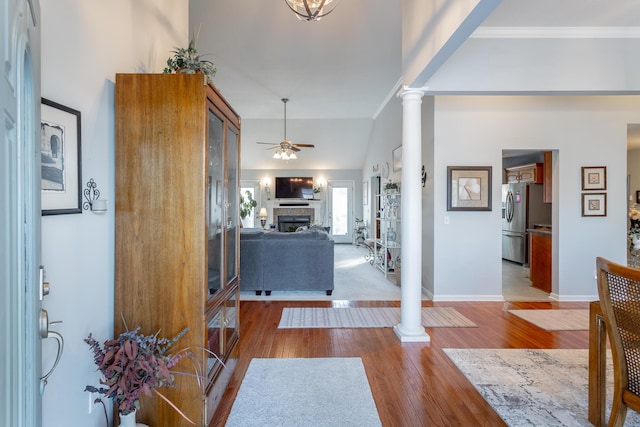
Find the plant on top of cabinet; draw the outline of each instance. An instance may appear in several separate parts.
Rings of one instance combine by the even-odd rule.
[[[217,70],[212,61],[201,59],[201,55],[199,55],[195,46],[196,42],[196,37],[192,37],[187,48],[176,48],[172,52],[175,54],[167,59],[167,66],[164,70],[164,74],[179,73],[194,74],[199,72],[205,75],[206,79],[206,83],[212,83]]]

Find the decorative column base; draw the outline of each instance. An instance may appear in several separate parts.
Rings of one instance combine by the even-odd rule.
[[[415,333],[403,331],[400,324],[393,327],[394,332],[400,340],[402,342],[430,342],[430,337],[423,328],[421,332],[416,330]]]

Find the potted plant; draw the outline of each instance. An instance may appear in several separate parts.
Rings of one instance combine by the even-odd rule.
[[[243,220],[250,215],[252,210],[257,206],[257,201],[253,197],[250,191],[246,190],[243,197],[241,193],[240,200],[240,216],[242,220]]]
[[[187,327],[172,339],[160,338],[158,332],[153,335],[145,335],[140,333],[139,327],[131,331],[123,332],[118,338],[105,341],[102,347],[90,334],[84,341],[90,346],[94,357],[94,361],[102,375],[99,388],[87,384],[85,391],[100,394],[111,399],[118,411],[120,418],[121,426],[131,425],[135,426],[135,411],[140,408],[140,397],[143,393],[150,397],[154,394],[165,400],[184,418],[192,424],[196,425],[157,389],[173,386],[174,376],[177,372],[172,370],[182,359],[193,356],[191,352],[185,348],[172,354],[169,352],[173,345],[187,332]],[[99,396],[96,401],[104,404]]]
[[[217,70],[213,62],[201,58],[201,55],[199,55],[195,46],[196,42],[196,37],[194,36],[190,41],[187,48],[176,48],[172,51],[174,56],[168,58],[167,65],[164,69],[164,73],[183,73],[192,74],[200,72],[204,75],[207,83],[212,83]]]
[[[386,192],[399,192],[399,184],[391,180],[389,180],[384,184],[383,188],[385,191]]]

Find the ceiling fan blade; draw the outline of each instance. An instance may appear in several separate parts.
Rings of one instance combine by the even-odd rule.
[[[304,147],[313,148],[316,146],[312,144],[292,144],[295,146],[300,147]]]
[[[259,142],[255,142],[258,144],[273,145],[279,145],[279,143],[275,143]]]

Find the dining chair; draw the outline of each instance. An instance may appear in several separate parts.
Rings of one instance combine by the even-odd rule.
[[[597,261],[597,279],[599,298],[610,342],[613,361],[614,375],[614,381],[613,404],[608,426],[623,426],[628,408],[640,413],[640,270],[617,264],[598,256]]]

